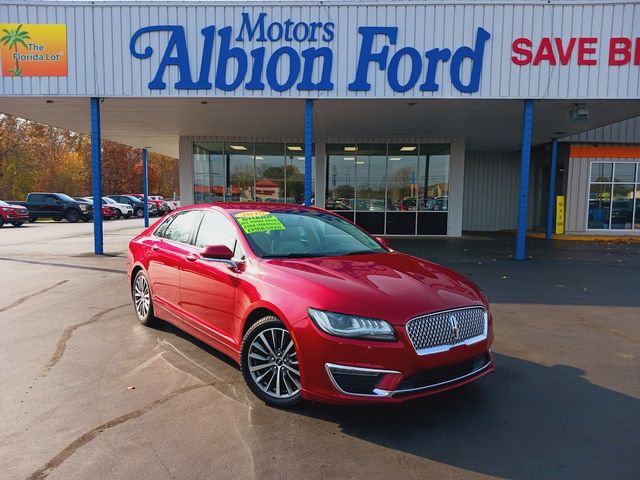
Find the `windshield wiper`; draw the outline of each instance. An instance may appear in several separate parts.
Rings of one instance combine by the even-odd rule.
[[[266,255],[261,258],[263,258],[267,259],[282,258],[309,258],[323,256],[323,255],[314,254],[308,253],[289,253],[291,254],[277,255]]]
[[[369,250],[363,250],[361,251],[354,251],[345,253],[340,256],[344,256],[357,255],[363,254],[367,254],[376,253],[376,252]]]

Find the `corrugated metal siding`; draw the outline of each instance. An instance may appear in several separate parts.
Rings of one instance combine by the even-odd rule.
[[[69,77],[65,78],[47,77],[1,78],[0,95],[189,96],[288,97],[449,98],[472,97],[481,98],[640,98],[640,69],[633,65],[607,67],[608,39],[612,36],[640,37],[640,4],[631,2],[609,3],[580,3],[512,2],[501,4],[470,2],[423,4],[402,2],[376,3],[259,3],[141,3],[34,3],[14,2],[0,4],[0,20],[9,23],[66,23],[68,30]],[[176,67],[170,67],[164,76],[169,88],[150,92],[147,85],[155,73],[169,36],[168,31],[146,34],[142,40],[155,48],[151,59],[140,60],[131,56],[128,46],[132,34],[141,27],[152,25],[184,25],[190,52],[192,76],[196,77],[203,45],[202,28],[213,24],[219,27],[231,25],[237,34],[242,12],[250,12],[255,19],[260,12],[267,12],[269,21],[332,21],[336,23],[336,38],[330,45],[334,52],[332,79],[336,88],[330,92],[301,92],[294,88],[285,92],[248,90],[242,86],[232,92],[217,90],[176,90],[173,85],[177,79]],[[393,92],[386,80],[386,73],[370,65],[369,77],[372,84],[370,92],[351,92],[346,87],[354,78],[359,40],[357,26],[400,26],[397,44],[390,48],[390,55],[404,46],[415,47],[421,54],[433,48],[457,48],[463,45],[473,45],[476,29],[482,27],[491,33],[491,39],[487,43],[479,92],[472,94],[459,93],[450,83],[448,63],[438,69],[437,80],[441,88],[436,92],[421,92],[418,87],[424,80],[424,69],[415,87],[406,93]],[[532,38],[535,44],[544,36],[560,36],[565,39],[583,36],[599,37],[596,66],[577,66],[576,53],[568,66],[516,66],[511,61],[511,45],[514,39],[523,36]],[[265,45],[268,55],[283,44],[298,50],[326,43],[261,42],[244,42],[245,51]],[[215,43],[210,80],[214,77],[217,47]],[[463,64],[463,80],[470,74],[470,61]],[[401,63],[401,82],[407,78],[408,69]]]
[[[565,209],[565,231],[568,233],[581,233],[586,231],[586,225],[587,205],[589,182],[589,170],[590,162],[596,159],[588,158],[569,158],[568,176],[567,193]]]
[[[587,131],[567,137],[563,141],[577,142],[602,143],[625,143],[640,144],[640,117],[635,117],[630,119]]]
[[[465,158],[463,210],[463,230],[474,231],[494,231],[517,228],[517,221],[520,156],[519,152],[467,152]]]

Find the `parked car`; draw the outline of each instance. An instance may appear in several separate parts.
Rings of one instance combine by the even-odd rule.
[[[4,226],[5,223],[10,223],[15,227],[19,227],[29,220],[28,210],[25,206],[13,205],[0,200],[0,228]]]
[[[93,213],[92,206],[86,202],[77,200],[63,193],[32,192],[28,194],[26,202],[10,202],[13,204],[18,204],[24,206],[28,209],[29,221],[34,222],[39,218],[51,218],[56,221],[60,221],[65,219],[73,224],[81,220],[88,221],[92,218]]]
[[[102,218],[105,220],[110,220],[118,218],[119,211],[112,207],[103,203],[101,206],[102,210]],[[93,199],[90,197],[73,197],[79,201],[85,201],[93,206]]]
[[[134,196],[128,195],[109,195],[109,198],[119,203],[127,204],[132,207],[133,215],[139,218],[144,218],[144,203],[140,200]],[[157,208],[155,204],[149,201],[149,216],[157,216]]]
[[[148,326],[158,319],[166,320],[224,353],[240,364],[244,379],[253,393],[270,405],[286,407],[305,399],[339,403],[395,403],[454,388],[477,379],[495,370],[490,349],[493,339],[492,320],[487,299],[477,286],[456,272],[427,261],[391,250],[382,239],[376,238],[334,213],[311,207],[258,203],[226,203],[182,207],[137,236],[129,243],[128,272],[133,303],[138,320]]]
[[[170,210],[172,211],[179,207],[180,206],[179,201],[163,199],[165,197],[157,195],[153,195],[155,196],[150,196],[148,197],[152,200],[159,201],[163,201],[167,203],[169,207]]]
[[[116,201],[108,197],[102,197],[102,204],[107,205],[112,208],[116,209],[116,219],[119,219],[123,217],[129,219],[133,214],[133,209],[131,205],[116,202]],[[93,203],[93,197],[83,197],[84,199]]]
[[[157,209],[157,215],[162,216],[172,210],[168,202],[167,202],[162,199],[157,199],[157,196],[149,196],[149,203],[154,204]],[[133,196],[141,201],[144,201],[144,194],[128,194],[129,196]]]

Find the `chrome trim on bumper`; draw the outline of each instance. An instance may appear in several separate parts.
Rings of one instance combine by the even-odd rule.
[[[347,395],[365,397],[388,397],[392,395],[388,392],[390,391],[375,389],[372,394],[353,393],[343,390],[338,384],[334,378],[331,368],[347,371],[376,374],[382,373],[385,374],[401,374],[401,372],[392,370],[373,369],[371,368],[355,367],[329,363],[325,363],[325,369],[327,372],[329,378],[335,388],[341,393]]]
[[[459,377],[442,382],[421,387],[409,389],[398,390],[388,391],[390,390],[375,389],[374,392],[376,396],[385,397],[391,397],[399,394],[414,393],[423,391],[447,385],[453,383],[455,383],[475,375],[483,371],[489,367],[493,361],[491,355],[488,362],[481,367],[469,373]]]

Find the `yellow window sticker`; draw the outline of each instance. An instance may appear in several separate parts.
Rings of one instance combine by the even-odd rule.
[[[242,212],[235,215],[236,220],[244,232],[247,234],[277,230],[285,230],[286,227],[283,225],[277,217],[268,212],[262,211],[249,211],[247,212]]]

